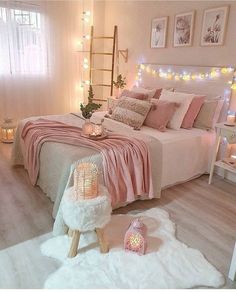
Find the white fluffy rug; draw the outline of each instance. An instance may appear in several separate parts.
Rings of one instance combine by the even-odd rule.
[[[79,289],[88,288],[154,288],[190,288],[202,286],[219,287],[224,284],[224,278],[204,257],[199,251],[188,247],[175,238],[175,225],[170,220],[167,212],[166,211],[156,208],[134,215],[130,214],[126,215],[114,215],[106,230],[106,234],[110,244],[110,252],[107,254],[101,254],[98,247],[94,233],[90,233],[82,236],[79,253],[74,259],[66,259],[70,244],[70,239],[66,236],[61,236],[50,239],[41,245],[41,250],[44,255],[60,260],[62,264],[61,268],[51,275],[50,275],[45,284],[45,288],[75,288]],[[138,216],[142,218],[148,227],[148,247],[146,255],[142,256],[123,251],[123,240],[126,229],[133,218]]]

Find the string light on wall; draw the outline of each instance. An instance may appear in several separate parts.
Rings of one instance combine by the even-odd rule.
[[[87,88],[90,84],[88,73],[89,65],[89,59],[87,54],[89,53],[90,37],[90,26],[92,25],[92,21],[93,19],[91,9],[93,6],[93,1],[83,0],[82,3],[81,24],[80,26],[81,28],[80,38],[77,41],[77,51],[80,53],[79,58],[80,74],[79,78],[80,80],[77,84],[76,86],[76,90],[81,92],[80,93],[81,97],[80,98],[82,102],[83,102],[85,98],[85,94],[87,93]]]
[[[175,72],[170,69],[170,68],[166,70],[166,69],[161,68],[157,70],[151,69],[149,65],[140,64],[142,65],[137,65],[137,69],[138,69],[136,77],[136,85],[139,85],[140,82],[142,82],[142,73],[145,72],[153,75],[153,77],[161,78],[169,80],[173,80],[172,79],[177,81],[182,80],[184,81],[197,80],[201,81],[214,79],[218,78],[221,74],[225,75],[233,72],[234,68],[230,67],[218,68],[213,68],[207,72],[195,72],[195,73],[184,71],[180,73],[181,72]],[[229,84],[231,84],[231,89],[236,90],[236,75],[234,75],[233,81],[228,81]]]
[[[83,67],[84,69],[88,69],[89,68],[88,59],[86,58],[84,58],[83,63]]]

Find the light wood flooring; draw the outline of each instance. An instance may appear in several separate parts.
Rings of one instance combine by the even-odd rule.
[[[57,269],[61,264],[41,255],[39,248],[41,242],[50,237],[53,223],[52,215],[52,204],[39,188],[30,185],[26,171],[22,168],[11,168],[10,163],[10,157],[11,145],[0,144],[0,264],[0,288],[42,288],[47,276]],[[164,190],[161,199],[149,201],[138,201],[128,206],[114,211],[115,214],[126,213],[131,210],[139,210],[148,209],[157,206],[162,208],[169,212],[172,221],[176,223],[177,231],[177,238],[188,245],[201,251],[210,262],[226,276],[227,276],[234,246],[236,239],[236,185],[215,176],[212,185],[208,186],[208,176],[204,175],[198,179]],[[236,283],[227,279],[226,288],[236,288]]]

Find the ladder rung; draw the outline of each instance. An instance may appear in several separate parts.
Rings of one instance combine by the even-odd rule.
[[[93,86],[98,86],[111,87],[111,85],[105,84],[90,84]]]
[[[93,37],[93,39],[114,39],[114,37],[107,37],[99,36],[95,36],[97,37]]]
[[[106,53],[98,52],[94,52],[91,54],[96,55],[94,54],[101,55],[114,55],[112,53],[104,52]]]
[[[93,102],[94,101],[107,102],[107,100],[103,99],[93,98]]]
[[[112,72],[112,70],[108,69],[103,69],[95,68],[91,68],[92,71],[103,71]]]
[[[90,53],[90,51],[88,50],[78,50],[75,52],[84,53]]]

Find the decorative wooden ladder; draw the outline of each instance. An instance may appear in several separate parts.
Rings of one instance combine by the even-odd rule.
[[[113,93],[113,81],[114,77],[115,61],[117,49],[117,45],[118,35],[117,26],[114,26],[114,29],[113,36],[94,36],[94,28],[92,25],[91,29],[90,44],[90,69],[89,74],[90,84],[94,87],[110,87],[110,94],[112,97]],[[96,40],[111,40],[113,43],[112,48],[112,52],[95,52],[94,49],[94,41]],[[106,69],[104,68],[94,68],[94,60],[96,56],[98,56],[99,55],[107,56],[111,57],[111,67]],[[93,83],[93,73],[97,71],[104,72],[109,72],[111,77],[110,79],[110,83],[108,84],[104,84],[104,82],[100,83]],[[102,98],[98,98],[94,97],[94,101],[103,102],[107,102],[107,97],[106,99]]]

